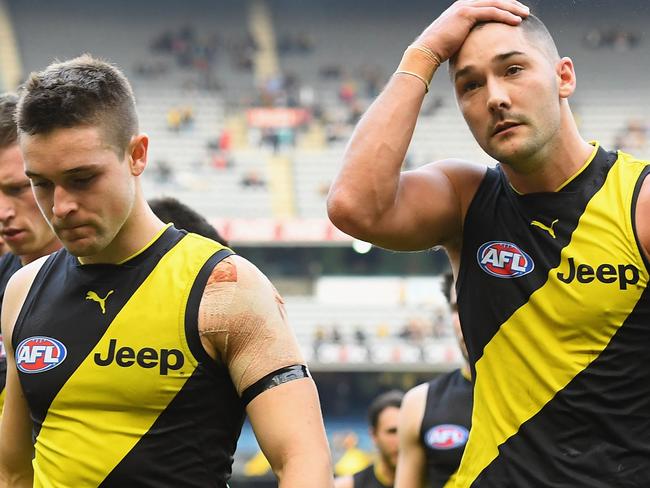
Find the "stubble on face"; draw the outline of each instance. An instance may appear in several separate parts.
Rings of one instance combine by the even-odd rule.
[[[464,77],[455,80],[459,107],[470,129],[481,148],[494,159],[526,172],[544,150],[560,128],[560,101],[554,63],[545,51],[534,47],[520,28],[495,23],[485,25],[471,33],[455,58],[451,74],[453,78],[460,72],[470,67],[469,80],[478,80],[478,89],[468,94],[463,91]],[[508,75],[507,69],[521,64],[522,69],[513,76]],[[504,124],[517,126],[499,132]]]

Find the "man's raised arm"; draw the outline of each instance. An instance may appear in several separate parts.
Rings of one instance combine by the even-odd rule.
[[[416,171],[400,172],[429,82],[441,63],[450,58],[460,47],[476,23],[494,21],[517,25],[528,12],[527,7],[514,0],[460,0],[451,6],[427,28],[405,52],[399,67],[384,89],[359,122],[346,149],[342,168],[331,188],[328,198],[328,214],[334,224],[348,234],[384,247],[399,250],[423,249],[455,240],[460,234],[465,204],[470,200],[484,173],[484,167],[451,161],[426,166]]]

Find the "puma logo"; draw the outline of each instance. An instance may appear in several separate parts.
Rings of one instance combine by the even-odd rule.
[[[105,303],[107,299],[114,291],[115,290],[110,290],[104,298],[101,298],[96,292],[92,291],[88,291],[85,298],[87,300],[91,300],[96,302],[100,305],[102,313],[103,314],[105,314],[106,310],[105,309]]]
[[[536,220],[531,221],[531,226],[535,226],[540,228],[547,232],[551,235],[551,237],[555,239],[556,237],[555,230],[554,232],[553,226],[558,222],[558,218],[551,223],[550,227]]]

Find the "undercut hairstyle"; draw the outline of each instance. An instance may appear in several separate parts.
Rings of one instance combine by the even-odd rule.
[[[170,197],[163,197],[149,200],[149,205],[158,218],[165,223],[173,223],[177,228],[186,230],[216,241],[224,246],[229,247],[227,240],[201,215],[193,209],[174,198]]]
[[[553,38],[546,26],[539,17],[531,14],[524,19],[517,27],[522,29],[530,44],[545,54],[549,60],[554,61],[560,59],[559,51]],[[457,59],[457,52],[449,59],[449,69],[451,75]],[[475,25],[469,32],[479,29],[492,22],[482,22]]]
[[[133,91],[125,75],[116,67],[106,61],[85,54],[76,58],[62,62],[55,62],[42,71],[31,73],[25,84],[17,107],[16,118],[19,134],[36,135],[47,135],[59,128],[96,127],[102,129],[105,140],[117,153],[119,157],[123,156],[133,135],[138,133],[138,122]]]
[[[0,149],[4,149],[17,143],[18,138],[15,117],[15,113],[18,101],[18,94],[11,92],[7,92],[0,95]]]
[[[404,395],[403,391],[397,390],[391,390],[381,394],[373,400],[368,409],[368,416],[369,424],[373,430],[376,430],[378,425],[379,417],[385,409],[391,407],[400,408]]]
[[[550,32],[540,18],[532,14],[522,20],[520,25],[531,44],[546,53],[550,60],[556,60],[560,58],[559,52],[556,44]]]

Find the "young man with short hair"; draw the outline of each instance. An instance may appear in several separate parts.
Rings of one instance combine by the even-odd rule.
[[[281,487],[332,486],[330,457],[315,387],[286,318],[283,302],[275,289],[255,266],[212,240],[178,230],[158,220],[146,203],[139,180],[147,163],[148,136],[139,132],[133,94],[124,74],[109,64],[86,55],[47,67],[27,81],[18,106],[17,121],[26,170],[41,209],[65,248],[18,271],[8,285],[1,320],[8,357],[7,396],[0,434],[0,478],[2,486],[168,486],[225,487],[230,476],[233,455],[246,412]]]
[[[404,394],[398,390],[392,390],[379,395],[373,400],[368,409],[369,430],[374,444],[377,449],[377,460],[361,471],[351,476],[340,477],[335,480],[335,488],[392,488],[394,484],[398,453],[398,423],[400,408]]]
[[[8,252],[0,256],[0,308],[3,299],[6,286],[12,275],[24,265],[42,256],[47,255],[59,249],[61,245],[39,209],[30,186],[29,180],[24,173],[24,165],[18,142],[17,130],[14,115],[18,99],[16,93],[5,93],[0,96],[0,235]],[[0,331],[0,418],[3,410],[5,392],[6,368],[6,355]]]

